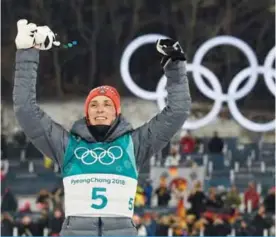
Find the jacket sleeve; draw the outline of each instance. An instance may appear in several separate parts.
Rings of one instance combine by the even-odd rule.
[[[55,160],[61,166],[64,154],[68,141],[68,132],[60,125],[54,122],[45,112],[41,110],[36,101],[36,90],[37,70],[39,62],[39,51],[36,49],[29,49],[25,50],[18,50],[16,53],[16,64],[13,94],[14,112],[19,123],[25,133],[37,149],[41,151],[45,155]]]
[[[165,108],[148,122],[135,130],[132,135],[134,146],[137,166],[139,167],[154,154],[164,148],[171,139],[182,126],[187,118],[189,114],[191,106],[191,100],[186,70],[185,62],[181,61],[175,61],[168,64],[164,70],[167,78],[167,83],[166,88],[168,93],[167,100],[167,104]]]

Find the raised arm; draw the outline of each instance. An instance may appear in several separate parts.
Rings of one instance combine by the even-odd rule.
[[[182,126],[187,118],[189,114],[191,106],[191,100],[188,81],[186,71],[185,58],[181,58],[181,60],[168,60],[165,64],[164,69],[167,80],[166,88],[168,93],[167,100],[167,104],[165,108],[148,122],[134,131],[133,136],[134,144],[140,144],[135,146],[136,159],[138,166],[141,166],[145,159],[150,158],[155,153],[164,148],[171,139]]]
[[[39,50],[32,48],[30,49],[21,49],[16,51],[16,64],[14,86],[13,94],[14,110],[17,120],[25,133],[36,147],[38,149],[44,154],[51,158],[55,159],[61,166],[64,154],[64,153],[68,140],[68,132],[60,125],[54,122],[45,112],[41,110],[36,101],[36,88],[37,70],[39,62]]]

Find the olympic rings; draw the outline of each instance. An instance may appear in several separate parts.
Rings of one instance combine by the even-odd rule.
[[[114,163],[116,161],[114,160],[120,159],[123,155],[123,151],[121,147],[117,146],[111,146],[106,150],[100,147],[92,149],[91,150],[85,147],[80,147],[76,149],[75,149],[74,153],[76,157],[76,158],[81,160],[83,164],[90,165],[91,165],[97,162],[98,160],[101,164],[106,165],[110,165]],[[109,162],[103,161],[104,156],[105,157],[108,156],[110,160]],[[92,161],[89,162],[84,159],[89,157],[90,158],[92,158]],[[113,154],[116,152],[117,155]]]
[[[240,39],[230,36],[218,36],[207,41],[201,45],[194,55],[193,62],[187,65],[187,71],[192,73],[194,81],[200,92],[204,94],[208,98],[214,100],[214,104],[210,112],[204,117],[195,121],[188,120],[184,123],[183,128],[188,129],[196,129],[206,125],[214,120],[218,115],[221,109],[223,102],[227,102],[230,112],[238,123],[247,129],[258,132],[263,132],[275,129],[275,120],[267,123],[262,124],[253,122],[243,116],[237,108],[235,101],[247,95],[253,88],[257,82],[258,74],[263,74],[265,82],[270,92],[276,97],[275,72],[275,68],[273,68],[273,63],[275,60],[276,48],[275,46],[270,50],[265,59],[263,67],[259,65],[256,55],[250,46]],[[219,80],[215,74],[201,64],[205,54],[212,48],[221,45],[230,45],[237,48],[243,52],[247,58],[250,66],[241,71],[234,77],[229,86],[227,94],[224,94]],[[155,92],[145,90],[139,87],[133,80],[129,71],[129,65],[131,57],[138,48],[146,44],[154,43],[161,38],[168,38],[167,36],[156,34],[147,34],[139,37],[135,39],[127,46],[122,55],[120,66],[120,70],[122,78],[125,84],[132,93],[138,97],[147,100],[156,100],[160,110],[165,107],[165,97],[168,95],[165,89],[166,83],[166,78],[164,74],[157,85]],[[238,86],[248,77],[249,78],[241,89],[238,90]],[[203,80],[202,76],[208,80],[212,87],[207,86]]]

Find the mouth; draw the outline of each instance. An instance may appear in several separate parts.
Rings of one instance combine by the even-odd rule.
[[[101,116],[95,117],[95,120],[98,121],[102,121],[107,119],[108,118]]]

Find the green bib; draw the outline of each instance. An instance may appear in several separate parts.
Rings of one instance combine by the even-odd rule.
[[[90,143],[77,137],[74,135],[70,134],[69,138],[69,142],[66,150],[62,170],[62,174],[64,178],[70,176],[86,174],[111,174],[129,177],[137,180],[138,176],[135,159],[133,143],[131,136],[128,134],[122,136],[111,142],[102,142]]]

